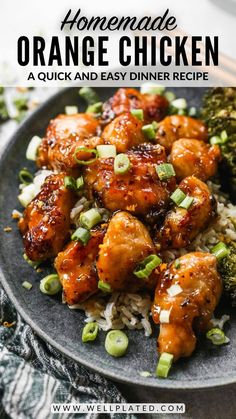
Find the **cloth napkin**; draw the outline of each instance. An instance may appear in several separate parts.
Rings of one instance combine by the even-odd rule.
[[[91,419],[110,418],[114,415],[96,414],[51,414],[50,409],[51,403],[125,403],[124,399],[114,384],[101,376],[88,370],[81,365],[67,358],[36,335],[29,325],[25,323],[10,301],[4,290],[0,288],[0,405],[0,418],[25,419],[72,418],[82,418]],[[116,414],[115,419],[135,418],[131,415]],[[8,326],[15,322],[10,328],[3,322],[8,322]]]

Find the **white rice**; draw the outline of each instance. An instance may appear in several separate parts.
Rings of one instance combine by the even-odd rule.
[[[130,293],[128,294],[115,292],[110,297],[102,296],[93,297],[81,304],[77,304],[69,307],[71,309],[79,309],[85,311],[85,322],[96,321],[101,329],[105,331],[112,329],[122,329],[127,327],[129,329],[143,329],[146,337],[152,335],[152,327],[150,321],[151,297],[147,294],[134,294]],[[208,186],[216,199],[218,216],[215,222],[208,227],[204,232],[200,233],[190,245],[186,248],[178,250],[170,250],[162,252],[162,258],[164,262],[169,262],[191,251],[196,251],[209,252],[212,247],[220,241],[230,242],[231,240],[236,241],[236,207],[229,202],[226,196],[219,191],[220,187],[212,182],[208,182]],[[72,221],[76,224],[76,219],[79,214],[84,208],[85,201],[81,202],[83,198],[77,202],[77,203],[71,214]]]

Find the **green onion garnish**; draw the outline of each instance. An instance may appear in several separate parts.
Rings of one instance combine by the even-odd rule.
[[[95,322],[88,322],[83,329],[82,334],[82,340],[84,343],[90,341],[94,341],[96,338],[98,334],[98,324]]]
[[[154,127],[153,124],[147,124],[149,125],[145,125],[142,127],[142,131],[144,135],[147,139],[151,140],[155,139],[156,135],[156,132]]]
[[[83,165],[88,165],[92,163],[97,160],[98,154],[98,153],[96,149],[90,149],[86,147],[80,146],[78,147],[77,147],[74,153],[74,158],[77,163]],[[94,156],[94,158],[92,158],[89,160],[81,160],[77,158],[77,154],[80,153],[86,153],[91,154],[91,152]]]
[[[50,295],[54,295],[61,291],[62,287],[61,283],[57,274],[51,274],[47,276],[40,281],[40,291],[45,294]]]
[[[80,190],[84,185],[84,181],[83,176],[80,176],[80,177],[76,179],[76,186],[77,190]]]
[[[187,108],[187,104],[186,99],[182,98],[178,98],[180,99],[176,99],[171,102],[171,105],[175,108],[179,110],[182,110]]]
[[[111,157],[115,158],[116,156],[116,146],[114,145],[99,145],[96,147],[98,152],[98,156],[101,158],[111,158]]]
[[[79,90],[79,94],[88,104],[89,105],[95,104],[95,103],[99,102],[99,98],[95,90],[89,87],[84,87]]]
[[[226,130],[223,130],[221,133],[221,139],[222,143],[224,143],[228,141],[228,136]]]
[[[190,107],[188,111],[188,115],[192,117],[196,116],[197,115],[197,111],[196,107]]]
[[[23,256],[24,260],[32,267],[36,270],[39,266],[42,263],[39,261],[34,261],[30,260],[26,254],[24,252]]]
[[[172,365],[174,356],[172,354],[165,352],[163,352],[160,357],[159,360],[156,370],[156,375],[159,377],[166,378]]]
[[[117,174],[124,174],[128,172],[130,168],[130,162],[129,157],[125,154],[121,153],[116,156],[114,160],[114,173]]]
[[[146,258],[140,263],[138,265],[134,271],[133,272],[137,277],[143,279],[148,278],[152,271],[158,266],[159,266],[162,261],[161,260],[157,255],[153,254]]]
[[[76,106],[66,106],[65,109],[65,113],[68,115],[73,115],[78,113],[78,107]]]
[[[112,292],[111,285],[108,283],[101,280],[99,280],[98,283],[98,289],[99,289],[104,292],[108,293]]]
[[[185,193],[180,189],[179,188],[175,190],[170,197],[171,200],[178,206],[186,197]]]
[[[112,356],[115,357],[120,357],[126,354],[129,342],[127,335],[123,332],[119,330],[111,330],[107,335],[105,341],[105,348],[108,353]]]
[[[38,149],[40,144],[42,140],[40,137],[36,136],[34,136],[29,143],[26,152],[26,158],[29,160],[36,161]]]
[[[211,340],[214,345],[221,345],[228,342],[229,341],[222,330],[218,328],[213,328],[207,332],[206,337],[210,340]]]
[[[19,178],[22,184],[27,185],[31,183],[33,179],[33,175],[30,173],[28,169],[24,168],[21,170],[20,170],[19,174]]]
[[[154,130],[157,131],[159,127],[159,124],[155,121],[153,121],[152,124]]]
[[[76,188],[76,182],[74,178],[70,176],[65,176],[64,179],[64,184],[65,188],[75,190]]]
[[[91,236],[89,231],[87,229],[80,227],[71,235],[71,240],[78,241],[80,241],[84,246],[87,245],[88,242]]]
[[[166,91],[164,94],[165,98],[170,102],[172,102],[174,99],[175,101],[176,95],[171,91]]]
[[[91,209],[85,212],[80,215],[80,222],[81,226],[89,230],[103,220],[102,219],[100,212],[97,209],[93,208],[91,208]]]
[[[86,113],[95,114],[100,114],[102,111],[103,104],[102,102],[99,102],[92,104],[87,107],[86,112]]]
[[[173,165],[169,163],[163,163],[159,165],[156,165],[156,171],[160,180],[166,180],[172,177],[173,176],[175,176],[175,171]]]
[[[179,259],[176,259],[174,263],[174,267],[177,269],[179,269],[181,266],[181,264]]]
[[[194,200],[194,198],[189,196],[186,196],[183,200],[178,206],[187,210],[189,209],[192,204]]]
[[[31,289],[33,285],[29,282],[27,281],[25,281],[22,283],[22,287],[26,288],[24,289],[30,290]]]
[[[211,250],[211,253],[219,260],[223,259],[224,258],[229,255],[230,251],[227,247],[223,242],[219,242],[218,244],[214,246]]]
[[[158,94],[160,95],[164,93],[165,89],[165,87],[161,85],[156,85],[148,83],[144,83],[141,87],[140,91],[141,91],[142,94]]]
[[[144,114],[143,109],[133,109],[132,111],[131,109],[131,114],[138,119],[142,121],[143,121],[144,117]]]

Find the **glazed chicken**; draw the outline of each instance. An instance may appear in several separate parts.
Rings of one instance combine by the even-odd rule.
[[[167,269],[163,271],[159,279],[155,293],[155,297],[152,312],[154,322],[160,325],[160,333],[158,339],[158,349],[160,353],[167,352],[174,355],[174,360],[184,357],[190,356],[194,350],[196,345],[196,337],[194,331],[206,332],[211,326],[210,320],[221,296],[222,290],[222,283],[221,278],[217,270],[217,261],[215,256],[208,253],[195,252],[184,255],[172,263]],[[164,323],[160,321],[160,315],[162,310],[169,312],[169,322]],[[171,296],[168,292],[173,285],[180,287],[178,294]]]
[[[216,214],[216,203],[214,198],[210,192],[207,185],[197,178],[192,176],[186,178],[180,183],[179,188],[182,191],[188,196],[194,198],[193,202],[189,208],[187,209],[175,206],[174,208],[167,213],[164,223],[157,235],[157,240],[161,245],[161,249],[174,248],[180,248],[188,246],[192,240],[196,237],[198,233],[208,226],[209,224],[214,218]]]
[[[218,163],[220,161],[221,155],[220,149],[218,145],[210,145],[198,140],[192,139],[181,139],[174,142],[172,147],[170,157],[170,161],[174,167],[177,179],[180,180],[184,179],[185,177],[193,175],[204,181],[205,181],[216,174]]]
[[[190,117],[186,116],[176,115],[171,115],[163,119],[159,124],[156,136],[156,141],[160,144],[165,147],[167,154],[171,151],[172,146],[174,142],[182,138],[197,139],[197,140],[206,141],[207,139],[207,129],[204,123],[200,120],[194,119]]]
[[[136,291],[141,288],[145,287],[154,288],[156,283],[156,275],[151,275],[145,280],[136,277],[133,272],[137,265],[141,262],[148,256],[155,253],[155,248],[148,231],[144,225],[136,218],[127,212],[122,211],[116,213],[112,218],[110,222],[102,244],[100,247],[97,263],[96,265],[99,279],[104,282],[110,284],[112,290]]]
[[[89,114],[83,113],[79,114],[69,115],[62,114],[51,120],[46,132],[46,135],[43,139],[39,148],[37,160],[37,165],[40,167],[46,167],[54,170],[67,172],[68,173],[77,174],[79,170],[78,164],[74,158],[74,152],[77,147],[82,146],[92,149],[103,142],[97,135],[100,134],[100,129],[99,122]],[[82,160],[91,158],[92,154],[86,152],[86,155],[76,156]]]
[[[145,140],[142,130],[143,122],[129,113],[125,113],[117,117],[104,128],[102,135],[103,140],[107,144],[112,144],[116,146],[117,153],[124,153],[131,148],[140,144],[144,142]]]
[[[47,177],[39,193],[30,203],[26,208],[22,217],[19,222],[19,226],[20,230],[23,235],[23,240],[26,253],[30,260],[35,261],[42,261],[56,256],[63,247],[66,241],[69,237],[70,221],[70,213],[71,209],[75,203],[76,199],[73,192],[64,187],[64,179],[65,173],[60,173]]]
[[[108,101],[104,103],[103,108],[103,113],[102,118],[105,122],[109,122],[116,117],[124,113],[129,112],[133,109],[143,109],[144,113],[144,119],[146,123],[155,121],[159,122],[166,114],[168,109],[169,102],[164,97],[160,95],[142,94],[136,89],[128,88],[120,88]]]
[[[102,243],[105,231],[101,229],[97,229],[91,232],[91,237],[85,247],[79,241],[73,241],[69,243],[63,251],[59,253],[55,260],[55,267],[63,287],[63,292],[65,300],[69,305],[71,305],[82,302],[92,295],[97,292],[98,288],[97,285],[98,281],[95,266],[95,261],[98,254],[100,244]]]
[[[156,221],[165,210],[169,202],[170,193],[175,189],[175,177],[172,177],[166,181],[160,181],[156,172],[156,165],[166,161],[166,157],[164,148],[158,145],[145,143],[127,152],[129,158],[131,163],[131,167],[127,173],[116,175],[114,172],[114,158],[102,159],[98,159],[92,164],[85,168],[84,178],[91,192],[91,196],[97,199],[104,206],[111,211],[122,210],[127,210],[134,214],[149,216],[148,217],[149,222],[152,218]]]

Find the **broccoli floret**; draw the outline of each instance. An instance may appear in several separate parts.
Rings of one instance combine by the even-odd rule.
[[[236,88],[220,88],[212,88],[207,94],[204,99],[201,115],[207,125],[210,138],[214,136],[221,136],[222,131],[226,131],[228,137],[226,142],[220,145],[223,159],[220,168],[220,178],[223,188],[230,193],[231,199],[235,201],[236,191]]]
[[[219,271],[222,277],[224,288],[229,297],[231,298],[233,307],[234,306],[236,306],[236,243],[232,243],[229,247],[230,252],[228,256],[221,260],[219,264]]]

